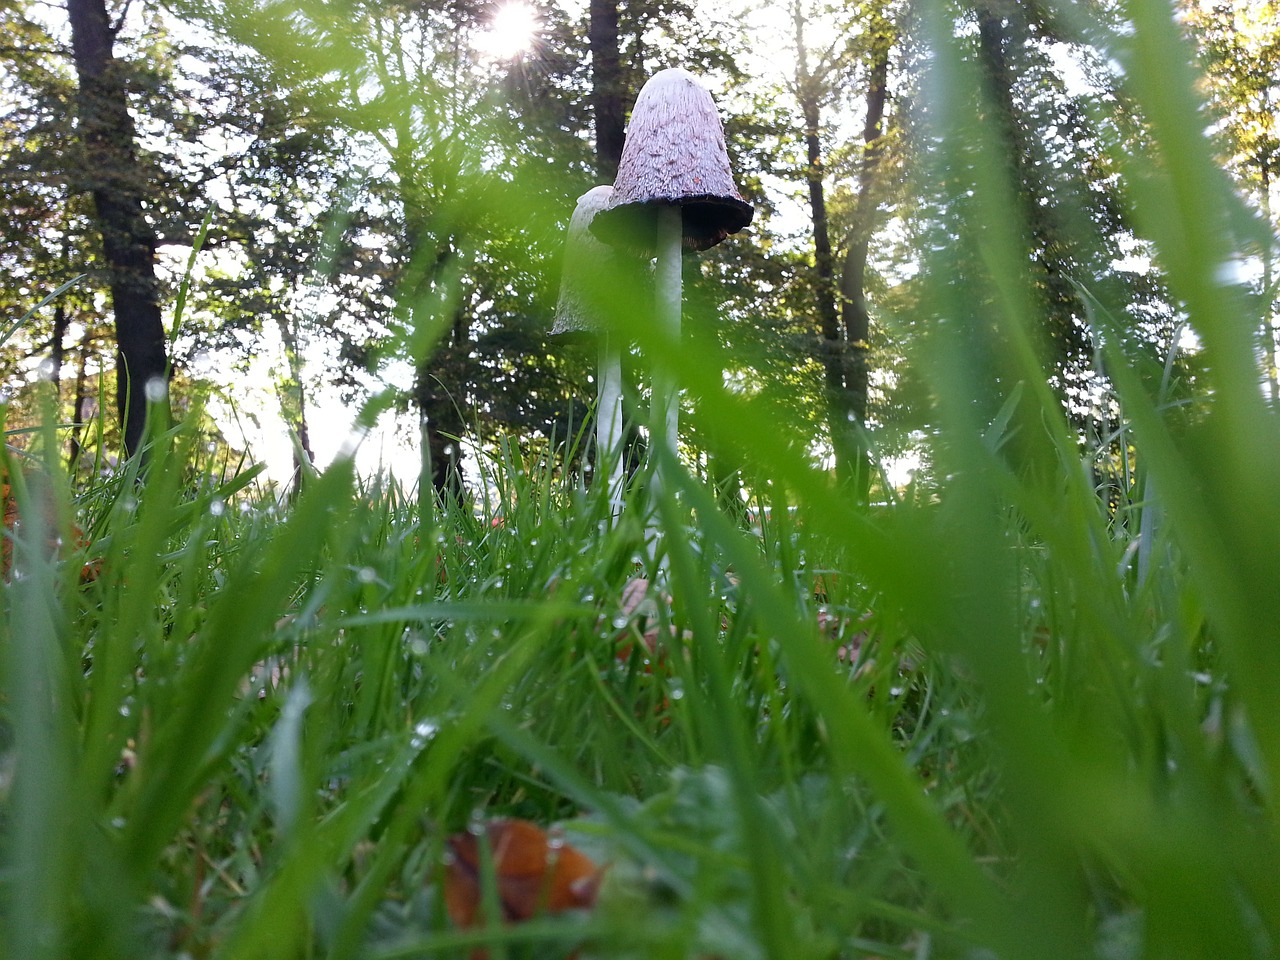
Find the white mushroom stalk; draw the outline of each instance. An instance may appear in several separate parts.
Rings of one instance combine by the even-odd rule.
[[[754,208],[743,200],[733,182],[722,126],[711,95],[690,72],[674,67],[655,74],[639,92],[632,114],[610,202],[591,222],[591,231],[607,243],[655,257],[655,322],[670,335],[679,339],[682,309],[682,263],[684,250],[703,251],[750,224]],[[673,375],[655,376],[651,421],[651,444],[662,443],[674,458],[678,439],[678,386]],[[655,476],[654,497],[661,488],[661,476]]]
[[[560,292],[551,333],[557,335],[584,332],[595,333],[598,343],[597,401],[596,412],[596,469],[598,477],[607,478],[608,494],[614,515],[620,512],[622,492],[625,481],[622,463],[622,379],[620,338],[605,322],[606,308],[599,301],[599,275],[617,265],[614,251],[596,239],[589,230],[593,217],[607,206],[612,194],[610,186],[598,186],[579,197],[569,224]]]

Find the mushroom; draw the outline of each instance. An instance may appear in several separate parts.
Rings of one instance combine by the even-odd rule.
[[[670,335],[679,338],[682,307],[682,247],[697,251],[708,249],[749,225],[755,209],[741,197],[733,181],[721,123],[710,93],[686,70],[671,67],[656,74],[642,87],[634,106],[614,187],[608,205],[591,220],[591,232],[609,244],[655,256],[656,320]],[[653,425],[665,427],[666,447],[674,454],[678,436],[678,404],[675,380],[669,376],[655,379]]]
[[[641,90],[635,102],[613,191],[606,208],[591,223],[591,232],[612,245],[655,251],[656,223],[663,208],[674,208],[680,215],[683,244],[695,251],[705,250],[746,227],[753,218],[754,208],[742,199],[733,181],[724,139],[723,128],[711,96],[692,73],[680,68],[670,68],[653,75]]]
[[[614,258],[613,251],[593,236],[589,228],[595,216],[608,206],[614,189],[609,186],[596,186],[579,197],[569,223],[565,249],[560,291],[551,332],[554,336],[580,332],[598,332],[601,326],[599,306],[590,303],[593,286],[588,279]]]
[[[591,234],[589,228],[594,217],[607,206],[613,191],[610,186],[596,186],[579,197],[568,227],[560,291],[551,335],[595,334],[598,348],[598,388],[596,418],[596,460],[598,475],[608,477],[609,497],[615,501],[620,498],[623,481],[621,444],[622,438],[622,378],[620,352],[616,333],[610,333],[602,319],[606,309],[599,303],[600,275],[618,266],[618,255]]]

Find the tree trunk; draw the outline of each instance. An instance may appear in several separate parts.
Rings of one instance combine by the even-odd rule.
[[[407,304],[412,334],[411,352],[415,370],[411,401],[419,416],[419,438],[422,461],[420,498],[424,493],[427,479],[438,496],[460,502],[465,492],[460,439],[466,426],[457,406],[463,401],[456,390],[461,379],[454,372],[470,349],[458,349],[459,340],[468,338],[463,316],[457,315],[451,325],[444,329],[437,313],[443,300],[439,287],[445,281],[455,254],[452,237],[438,235],[433,231],[414,156],[417,141],[406,116],[398,124],[394,143],[387,144],[399,185],[405,225],[402,297]]]
[[[65,358],[65,341],[70,319],[64,303],[60,301],[55,304],[51,342],[49,369],[49,379],[56,389],[60,388],[62,372]]]
[[[462,467],[462,451],[461,438],[464,434],[465,424],[460,408],[463,398],[455,395],[450,384],[420,365],[414,388],[416,406],[419,412],[422,443],[428,458],[432,486],[439,497],[461,503],[465,493],[465,479]],[[451,331],[449,343],[445,344],[435,353],[433,366],[442,372],[454,369],[470,349],[461,319]]]
[[[618,1],[614,0],[590,0],[588,34],[592,66],[592,88],[591,99],[596,137],[596,165],[600,183],[610,183],[615,180],[624,146],[626,93],[620,51]],[[647,454],[645,444],[624,389],[621,402],[622,444],[621,468],[629,482],[641,467]],[[612,336],[613,356],[621,359],[627,352],[626,344]],[[597,382],[602,383],[609,374],[601,363],[597,365]],[[604,477],[610,471],[604,470],[597,473]],[[621,365],[625,377],[626,365]]]
[[[1071,357],[1084,351],[1075,322],[1077,296],[1069,281],[1067,269],[1058,254],[1064,234],[1053,206],[1041,200],[1047,196],[1036,170],[1025,125],[1019,122],[1014,88],[1016,73],[1016,44],[1026,37],[1025,9],[999,0],[984,0],[975,6],[978,28],[978,58],[986,88],[987,103],[1006,163],[1017,221],[1030,259],[1033,263],[1033,292],[1040,310],[1044,342],[1053,344],[1055,368],[1068,367]],[[1041,413],[1024,403],[1017,409],[1011,422],[1010,441],[1004,446],[1005,457],[1023,473],[1054,480],[1061,465],[1042,428]],[[993,407],[1007,397],[999,394],[993,398]]]
[[[84,151],[82,177],[94,200],[97,227],[101,234],[116,328],[117,354],[117,401],[125,452],[130,457],[140,449],[146,435],[149,391],[154,402],[150,409],[164,427],[168,421],[167,390],[147,390],[153,380],[166,387],[169,369],[155,266],[156,235],[142,212],[147,179],[136,153],[136,131],[129,109],[122,70],[112,51],[116,30],[110,25],[104,0],[67,0],[75,65],[79,84],[79,132]]]
[[[857,431],[846,378],[846,341],[836,297],[835,266],[831,243],[825,196],[825,171],[821,148],[821,79],[811,74],[804,36],[805,19],[798,3],[792,7],[797,55],[796,92],[803,118],[806,153],[806,175],[814,248],[814,267],[816,310],[821,343],[820,359],[824,372],[828,421],[838,480],[844,483],[852,480],[857,447]]]
[[[79,356],[72,402],[72,422],[68,442],[68,472],[74,475],[83,451],[81,439],[84,429],[83,417],[87,406],[87,377],[86,370],[91,348],[91,337],[87,332],[80,346]]]
[[[278,387],[281,410],[287,426],[294,434],[293,457],[294,467],[292,487],[294,493],[300,493],[314,462],[314,455],[310,445],[306,414],[306,392],[303,380],[304,372],[298,333],[292,322],[280,312],[275,318],[286,361],[287,380]]]
[[[846,249],[841,275],[841,309],[843,332],[847,339],[847,363],[845,384],[849,405],[850,425],[855,428],[852,446],[851,480],[859,502],[868,502],[871,476],[871,462],[865,438],[869,388],[868,361],[870,320],[865,293],[866,267],[876,205],[874,183],[882,152],[883,120],[887,98],[888,68],[892,37],[888,24],[881,23],[873,50],[866,104],[866,113],[854,227]]]
[[[588,36],[592,63],[592,105],[595,122],[597,167],[601,182],[611,182],[615,179],[624,144],[624,94],[620,62],[618,0],[590,0]]]

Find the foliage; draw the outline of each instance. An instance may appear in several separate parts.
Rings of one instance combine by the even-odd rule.
[[[750,316],[749,276],[782,276],[777,262],[708,259],[691,288],[683,342],[656,328],[618,277],[596,278],[615,309],[607,321],[686,388],[692,434],[743,472],[750,500],[724,503],[694,469],[663,461],[664,492],[651,503],[642,471],[620,511],[579,473],[579,433],[495,438],[466,501],[355,474],[348,452],[283,505],[209,441],[199,409],[153,443],[146,471],[66,473],[56,407],[5,435],[11,573],[0,588],[0,957],[402,957],[433,956],[730,957],[1273,958],[1280,933],[1275,786],[1280,772],[1280,598],[1273,586],[1280,426],[1259,382],[1256,345],[1265,305],[1219,268],[1261,245],[1256,212],[1232,192],[1204,131],[1187,45],[1163,2],[1131,0],[1117,28],[1061,10],[1058,26],[1106,66],[1117,95],[1089,107],[1094,161],[1114,174],[1124,227],[1152,257],[1170,317],[1186,323],[1201,353],[1190,377],[1171,354],[1189,340],[1136,336],[1132,288],[1079,281],[1073,294],[1103,368],[1113,432],[1084,440],[1057,393],[1055,353],[1044,349],[1044,262],[1017,198],[1024,186],[1003,118],[982,95],[991,64],[975,54],[976,23],[942,2],[918,8],[920,181],[917,268],[881,290],[900,309],[905,361],[929,391],[931,482],[861,510],[806,453],[813,413],[784,388],[794,373],[763,345],[776,380],[750,390],[724,372],[767,365],[726,332],[716,282],[733,292],[732,317]],[[392,302],[407,356],[429,355],[411,314],[466,302],[478,316],[513,314],[523,290],[550,290],[539,254],[525,255],[522,237],[550,237],[557,217],[529,157],[467,167],[468,184],[429,212],[431,232],[446,224],[461,261],[425,308],[398,277]],[[441,892],[447,838],[501,816],[557,823],[572,846],[608,868],[594,909],[507,926],[452,927]],[[1060,223],[1065,251],[1101,250],[1092,209]],[[1117,449],[1116,496],[1100,497],[1090,467]],[[1076,181],[1045,164],[1046,195],[1075,197]],[[497,888],[480,843],[476,871],[482,904]],[[362,226],[328,248],[354,257]],[[644,542],[654,510],[660,537]]]

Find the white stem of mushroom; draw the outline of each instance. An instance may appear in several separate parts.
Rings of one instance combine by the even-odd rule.
[[[656,296],[656,320],[660,328],[678,340],[681,333],[682,300],[682,211],[678,205],[663,205],[658,208],[655,282]],[[677,383],[669,370],[655,371],[655,403],[658,413],[655,417],[655,425],[663,429],[664,435],[658,438],[674,454],[677,448],[679,403]]]
[[[608,476],[607,487],[613,517],[621,512],[624,477],[622,458],[622,383],[621,360],[616,334],[601,333],[598,366],[599,385],[596,418],[597,469],[601,476]]]
[[[681,331],[682,305],[682,208],[678,205],[658,205],[656,230],[655,309],[657,326],[678,341]],[[653,374],[653,401],[651,444],[664,443],[673,461],[677,452],[679,403],[676,379],[670,370],[654,369]],[[659,471],[653,476],[651,508],[655,511],[651,524],[656,524],[657,501],[666,485]],[[649,531],[652,544],[656,544],[657,530],[653,526]]]

